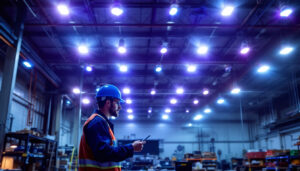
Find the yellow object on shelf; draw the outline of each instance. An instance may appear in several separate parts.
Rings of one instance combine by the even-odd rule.
[[[13,169],[14,159],[13,157],[5,157],[7,156],[3,157],[2,164],[1,166],[3,167],[0,169]]]

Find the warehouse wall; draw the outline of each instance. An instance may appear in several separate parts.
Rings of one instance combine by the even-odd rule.
[[[37,76],[38,79],[35,81],[37,85],[35,94],[36,98],[31,99],[29,95],[29,87],[30,73],[19,68],[18,72],[15,87],[13,94],[13,99],[10,113],[8,116],[6,123],[6,131],[9,131],[9,127],[11,120],[10,118],[13,118],[12,131],[16,131],[24,129],[37,128],[42,130],[43,126],[44,115],[45,107],[45,100],[42,92],[44,88],[43,85],[44,79],[38,75]],[[31,113],[28,119],[28,109],[31,103],[33,104]],[[3,74],[1,69],[0,78],[0,85],[2,85],[2,78]]]
[[[191,153],[199,150],[203,152],[209,151],[209,142],[211,138],[215,138],[215,151],[221,150],[222,152],[221,159],[226,159],[229,161],[231,157],[242,157],[242,153],[243,149],[249,149],[250,147],[249,137],[248,130],[248,124],[244,124],[244,129],[242,129],[240,123],[203,123],[196,125],[193,127],[187,127],[183,124],[173,123],[163,122],[165,123],[143,123],[127,122],[129,123],[116,122],[115,127],[115,134],[117,139],[141,139],[145,137],[149,134],[151,135],[151,139],[157,139],[162,140],[160,145],[163,150],[160,155],[162,157],[171,157],[179,144],[185,146],[185,153]],[[201,134],[201,131],[203,136],[202,140],[204,143],[199,146],[197,137],[198,133]]]

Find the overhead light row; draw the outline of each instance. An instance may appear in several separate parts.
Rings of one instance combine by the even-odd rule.
[[[123,7],[122,9],[121,4],[117,3],[114,3],[111,7],[110,12],[115,16],[121,16],[124,12]],[[235,7],[231,5],[226,5],[222,8],[221,13],[221,15],[225,17],[227,17],[231,16],[235,9]],[[70,14],[70,11],[68,6],[64,4],[61,4],[57,5],[57,10],[58,10],[60,14],[65,16]],[[280,11],[280,16],[283,17],[287,17],[291,15],[293,11],[293,9],[288,7],[282,7]],[[179,4],[173,3],[170,6],[169,11],[169,15],[173,16],[177,14],[179,9]]]

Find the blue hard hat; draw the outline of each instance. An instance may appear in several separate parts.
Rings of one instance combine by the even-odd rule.
[[[124,101],[121,97],[121,93],[119,89],[115,86],[110,84],[107,84],[101,87],[100,88],[96,94],[96,98],[103,97],[110,97],[118,99],[123,103]]]

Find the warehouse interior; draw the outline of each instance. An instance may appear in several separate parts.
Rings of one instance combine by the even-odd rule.
[[[119,117],[110,119],[114,126],[114,132],[119,145],[150,136],[142,151],[121,162],[123,170],[300,170],[300,101],[299,97],[300,85],[300,53],[298,49],[300,40],[300,1],[284,0],[258,0],[254,1],[240,0],[114,0],[107,1],[93,0],[0,0],[0,135],[0,170],[78,170],[78,154],[83,125],[97,107],[95,96],[100,87],[106,84],[113,84],[121,90],[124,103]]]

